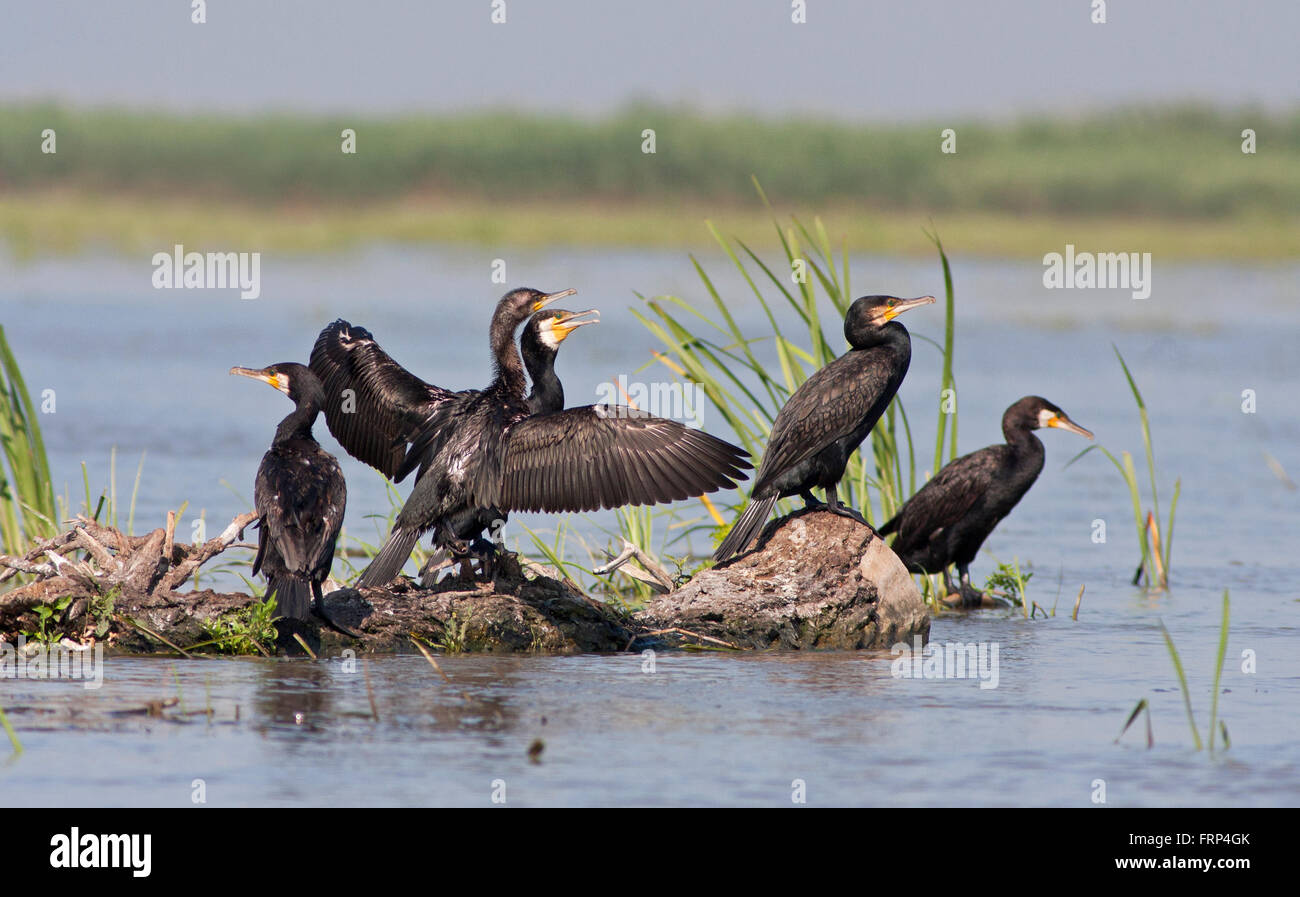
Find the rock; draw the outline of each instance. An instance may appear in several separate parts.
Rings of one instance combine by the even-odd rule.
[[[356,638],[312,620],[278,622],[278,639],[263,648],[303,654],[295,633],[317,654],[349,648],[364,652],[414,652],[413,637],[448,651],[546,653],[615,652],[643,646],[689,643],[746,648],[848,649],[882,647],[928,634],[929,615],[911,578],[876,533],[856,522],[822,511],[802,511],[768,524],[756,549],[719,568],[702,571],[681,589],[659,597],[634,617],[583,594],[572,584],[543,574],[527,576],[514,555],[500,559],[493,583],[479,583],[450,578],[427,590],[403,577],[383,588],[334,590],[321,602],[330,619]],[[194,563],[179,555],[160,565],[159,531],[122,550],[128,575],[118,578],[110,612],[104,613],[103,586],[85,563],[59,560],[66,576],[51,568],[46,578],[0,596],[0,638],[33,626],[33,606],[65,596],[75,598],[55,622],[65,634],[88,633],[111,622],[109,649],[132,653],[168,652],[210,641],[204,623],[247,607],[256,599],[250,594],[175,590],[166,585],[173,575],[172,562]],[[228,529],[226,545],[237,535],[238,518]],[[206,543],[219,550],[221,539]]]
[[[633,618],[648,630],[681,629],[748,648],[827,649],[882,648],[928,634],[930,621],[927,607],[903,564],[872,528],[826,511],[804,509],[770,523],[761,534],[756,548],[728,563],[699,573],[681,589],[656,598]]]
[[[403,577],[384,588],[340,589],[323,596],[323,608],[333,622],[357,635],[354,639],[316,619],[278,622],[279,638],[265,647],[292,654],[305,653],[292,635],[298,634],[315,653],[332,653],[347,647],[363,652],[415,652],[411,638],[452,651],[491,653],[523,652],[553,654],[624,651],[635,635],[624,616],[613,608],[581,595],[559,581],[545,577],[525,578],[517,565],[506,561],[499,564],[503,571],[493,583],[470,583],[451,578],[428,590]],[[222,614],[249,606],[253,596],[205,591],[175,593],[167,605],[129,608],[133,619],[168,641],[183,648],[207,640],[201,623]],[[116,648],[134,653],[170,650],[168,645],[149,633],[133,627],[120,630],[111,643]]]

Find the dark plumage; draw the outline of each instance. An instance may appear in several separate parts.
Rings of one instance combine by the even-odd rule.
[[[1037,479],[1044,463],[1044,445],[1032,431],[1042,427],[1064,428],[1091,439],[1093,434],[1074,423],[1060,408],[1039,396],[1027,396],[1012,404],[1003,414],[1002,427],[1006,443],[986,447],[951,461],[902,506],[898,513],[879,530],[882,535],[897,532],[892,548],[912,572],[942,572],[948,593],[953,592],[948,565],[957,564],[964,604],[978,604],[980,596],[970,585],[968,567],[993,529],[1014,507]]]
[[[260,370],[234,367],[230,373],[264,381],[290,397],[296,408],[278,424],[272,445],[264,455],[256,477],[254,494],[259,526],[258,549],[252,573],[263,572],[268,580],[267,594],[276,596],[278,615],[295,620],[308,619],[313,597],[320,602],[321,586],[330,573],[337,538],[343,522],[346,503],[346,485],[337,460],[321,448],[312,435],[312,425],[326,398],[319,379],[304,365],[284,362]]]
[[[520,347],[523,361],[531,382],[528,404],[531,412],[537,414],[561,411],[564,406],[563,386],[555,372],[554,365],[560,344],[578,327],[599,322],[599,311],[592,309],[577,313],[565,310],[548,308],[532,316],[525,326],[520,339]]]
[[[495,377],[486,389],[458,392],[440,406],[412,440],[398,477],[419,466],[423,470],[385,545],[359,580],[361,586],[383,585],[397,574],[422,532],[434,531],[434,545],[463,555],[467,548],[455,530],[466,514],[481,508],[561,512],[590,510],[681,499],[732,486],[748,466],[742,449],[677,423],[620,406],[589,406],[534,415],[525,393],[524,369],[512,335],[526,317],[551,301],[574,291],[546,295],[534,290],[514,290],[499,301],[490,326],[490,342],[495,361]]]
[[[376,469],[390,479],[394,478],[406,457],[407,442],[455,392],[425,382],[396,363],[377,343],[368,330],[339,319],[322,330],[311,353],[310,368],[320,378],[325,394],[324,412],[329,430],[349,454]]]
[[[906,300],[888,296],[867,296],[855,300],[845,317],[844,332],[851,349],[809,377],[790,397],[777,415],[751,494],[750,502],[714,555],[719,563],[744,550],[760,531],[778,498],[800,494],[811,507],[819,504],[810,492],[814,486],[825,489],[827,510],[862,521],[860,514],[839,504],[837,488],[851,454],[863,442],[897,391],[910,365],[911,347],[907,329],[892,318],[911,308],[936,301],[929,296]]]
[[[398,365],[377,343],[369,331],[340,319],[322,329],[311,354],[311,367],[326,383],[325,417],[330,430],[349,453],[376,468],[388,478],[400,481],[406,474],[400,471],[410,442],[444,402],[459,394],[425,382]],[[527,401],[532,414],[562,410],[564,401],[563,387],[553,368],[560,344],[577,328],[599,322],[599,313],[593,309],[578,312],[548,307],[531,316],[520,339],[523,361],[533,384]],[[448,524],[460,542],[473,540],[480,555],[492,550],[489,543],[476,540],[483,531],[504,522],[508,514],[497,508],[466,509]],[[445,560],[445,552],[429,561],[435,567]],[[426,450],[420,460],[426,465],[432,454]]]

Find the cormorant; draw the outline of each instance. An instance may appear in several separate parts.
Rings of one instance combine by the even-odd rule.
[[[551,294],[522,288],[509,293],[498,303],[490,327],[490,342],[495,361],[495,377],[485,389],[442,394],[428,400],[429,416],[416,430],[396,434],[411,444],[394,475],[399,479],[418,467],[422,471],[385,545],[358,581],[360,587],[384,585],[398,573],[421,534],[433,529],[435,546],[463,556],[469,548],[456,533],[466,515],[485,509],[543,511],[584,511],[683,499],[735,485],[749,466],[742,449],[706,434],[625,406],[586,406],[534,415],[525,394],[524,368],[513,335],[525,318],[574,290]],[[385,393],[384,383],[376,382],[371,393]]]
[[[389,478],[399,481],[405,476],[398,473],[409,441],[445,399],[456,394],[423,381],[394,362],[367,330],[340,319],[323,329],[312,351],[310,364],[326,385],[325,415],[328,427],[348,453],[374,467]],[[599,312],[594,309],[578,312],[546,307],[527,320],[520,341],[523,361],[533,384],[527,400],[533,414],[563,410],[564,392],[554,366],[560,344],[577,328],[599,322]],[[486,559],[494,546],[478,538],[481,532],[506,519],[507,514],[494,507],[464,511],[451,525],[459,541],[472,541],[474,552]],[[442,559],[430,558],[431,567]]]
[[[554,369],[555,359],[560,345],[573,330],[585,325],[599,323],[599,312],[594,309],[576,313],[565,310],[548,308],[532,316],[525,326],[520,339],[520,347],[523,361],[531,382],[528,401],[531,412],[537,414],[561,411],[564,407],[564,394],[562,385]]]
[[[1039,396],[1025,396],[1010,406],[1003,415],[1002,426],[1006,444],[989,446],[953,460],[912,496],[878,532],[882,535],[897,532],[892,548],[912,572],[932,573],[941,571],[949,595],[953,592],[948,566],[955,563],[959,572],[963,605],[978,605],[981,594],[971,587],[968,567],[989,534],[1014,507],[1038,477],[1044,463],[1044,445],[1031,431],[1042,427],[1061,428],[1092,439],[1094,434],[1074,423],[1059,407]]]
[[[320,380],[305,365],[284,362],[259,370],[233,366],[229,373],[261,380],[293,399],[296,408],[279,423],[270,449],[264,455],[256,477],[254,494],[259,526],[258,549],[252,573],[264,572],[268,582],[267,596],[276,595],[278,615],[293,620],[306,620],[316,598],[316,613],[336,629],[321,607],[322,584],[329,575],[346,505],[346,486],[338,461],[319,446],[312,434],[312,426],[326,399]]]
[[[815,486],[825,489],[827,510],[866,523],[858,512],[840,505],[836,489],[851,455],[867,436],[889,404],[908,370],[911,353],[908,329],[893,319],[906,310],[936,301],[931,295],[912,299],[875,295],[857,298],[846,313],[843,331],[851,349],[810,376],[788,399],[776,417],[748,505],[717,550],[713,558],[719,563],[744,550],[760,531],[778,498],[801,495],[809,507],[821,506],[810,492]]]
[[[323,410],[328,428],[347,452],[398,483],[405,477],[398,473],[406,456],[407,445],[443,402],[458,393],[426,382],[400,366],[381,348],[368,330],[339,318],[321,331],[311,353],[309,365],[324,387],[326,398]],[[528,400],[536,413],[563,409],[563,390],[553,368],[558,346],[575,328],[600,320],[595,309],[578,313],[547,308],[532,316],[522,335],[523,360],[534,383]]]

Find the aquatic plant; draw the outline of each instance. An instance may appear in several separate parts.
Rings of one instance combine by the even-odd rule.
[[[1068,462],[1066,468],[1093,450],[1099,450],[1111,461],[1128,488],[1135,521],[1136,533],[1141,559],[1133,578],[1133,585],[1139,584],[1144,576],[1148,589],[1167,590],[1171,561],[1175,516],[1181,489],[1181,479],[1175,479],[1167,524],[1162,532],[1155,460],[1147,406],[1131,372],[1118,348],[1113,346],[1138,409],[1141,433],[1144,445],[1152,504],[1152,509],[1145,512],[1132,455],[1127,451],[1122,451],[1119,458],[1099,443],[1087,447]]]
[[[56,528],[56,510],[48,460],[36,412],[17,362],[8,344],[4,329],[0,325],[0,437],[7,466],[0,464],[0,538],[4,553],[21,556],[34,541],[52,536]]]
[[[1232,745],[1226,725],[1218,716],[1218,703],[1222,670],[1227,646],[1230,616],[1230,591],[1226,589],[1223,594],[1220,633],[1212,679],[1210,708],[1209,713],[1208,745],[1210,753],[1214,754],[1216,731],[1225,750]],[[1182,660],[1170,634],[1161,620],[1160,629],[1177,677],[1189,728],[1197,751],[1203,750],[1204,745],[1195,718],[1190,691]],[[1150,708],[1147,699],[1140,699],[1115,740],[1119,740],[1140,714],[1146,713],[1146,724],[1148,748],[1154,744],[1150,719]]]
[[[9,720],[3,708],[4,707],[0,707],[0,727],[2,727],[10,741],[12,752],[15,757],[23,752],[24,748]]]
[[[1013,604],[1022,607],[1027,618],[1031,615],[1031,604],[1026,594],[1027,582],[1035,574],[1022,572],[1018,558],[1013,558],[1012,562],[998,562],[994,571],[987,576],[985,590],[998,592]]]
[[[36,642],[47,647],[57,644],[63,636],[58,627],[58,616],[62,614],[72,602],[73,598],[69,595],[59,599],[52,604],[39,604],[32,608],[37,620],[37,630],[22,631],[23,636],[30,642]]]
[[[246,607],[231,611],[203,622],[202,627],[207,640],[191,647],[193,648],[214,646],[219,653],[239,655],[267,654],[264,645],[274,643],[276,637],[275,622],[276,600],[274,596],[258,601],[254,601]]]

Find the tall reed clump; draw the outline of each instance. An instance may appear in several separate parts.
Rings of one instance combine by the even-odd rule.
[[[654,357],[680,378],[700,387],[712,407],[758,464],[777,413],[793,391],[812,373],[837,357],[842,351],[841,323],[852,301],[848,256],[843,246],[837,255],[821,219],[815,217],[810,228],[794,216],[784,228],[772,212],[772,221],[785,255],[777,264],[762,258],[743,241],[727,239],[709,222],[710,232],[761,307],[768,326],[762,333],[744,333],[731,311],[738,298],[723,296],[699,260],[692,256],[692,262],[713,308],[710,314],[675,296],[640,297],[645,305],[632,311],[665,348]],[[841,487],[841,498],[861,512],[868,521],[886,521],[917,487],[916,449],[903,402],[896,396],[862,448],[851,457]],[[943,352],[943,390],[940,405],[934,471],[956,455],[956,395],[952,369],[953,341],[953,289],[948,260],[936,235],[931,234],[942,261],[946,291],[946,322]],[[822,294],[837,315],[826,322],[835,336],[828,338],[822,317]],[[775,351],[775,365],[758,357],[755,346],[769,342]],[[712,529],[719,540],[727,528],[706,522],[700,526]],[[761,199],[771,213],[767,197],[755,181]]]
[[[1136,533],[1141,559],[1132,581],[1135,586],[1144,580],[1148,589],[1163,590],[1168,588],[1175,515],[1181,489],[1181,479],[1175,479],[1167,524],[1161,529],[1162,522],[1153,445],[1147,406],[1131,372],[1118,348],[1113,347],[1138,408],[1151,496],[1151,509],[1144,509],[1134,462],[1130,452],[1124,450],[1118,458],[1101,444],[1090,446],[1071,459],[1067,467],[1094,449],[1101,451],[1113,464],[1128,487],[1134,515]]]
[[[36,413],[16,360],[7,342],[4,330],[0,325],[0,436],[7,465],[0,465],[0,537],[5,554],[14,555],[24,553],[33,541],[55,535],[57,514],[48,461]]]

